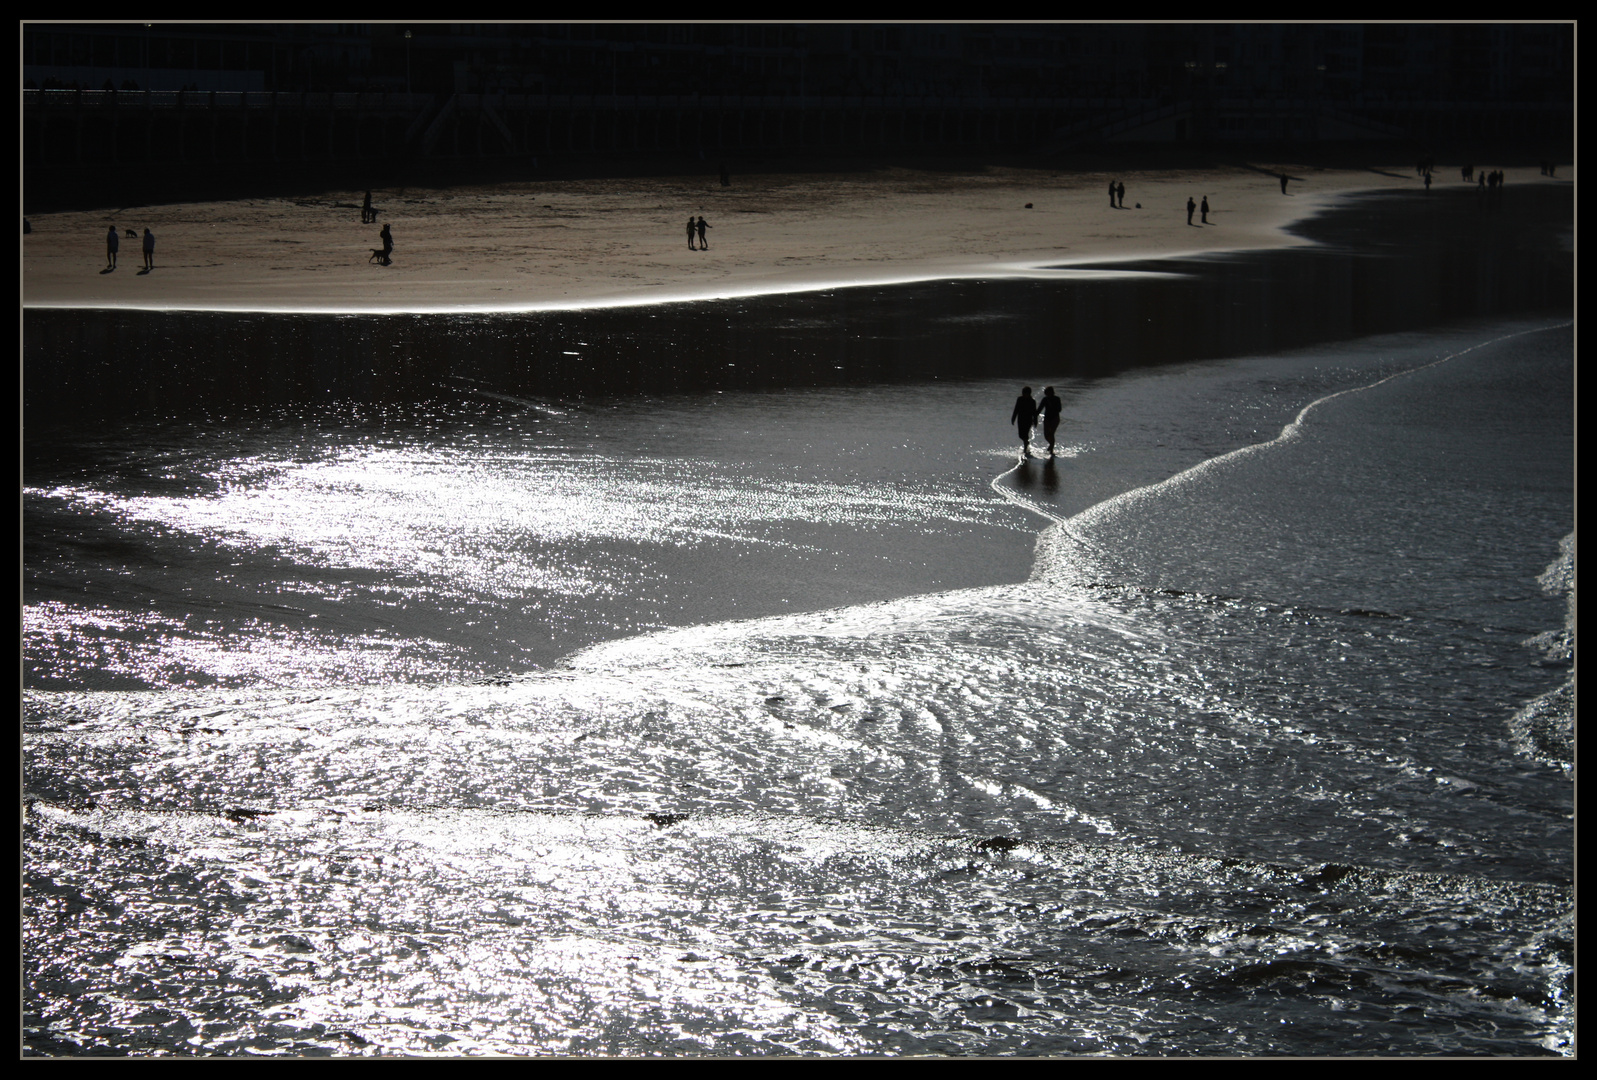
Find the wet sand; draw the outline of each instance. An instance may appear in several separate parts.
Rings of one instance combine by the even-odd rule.
[[[1299,242],[1284,229],[1348,192],[1373,189],[1424,190],[1411,165],[1352,170],[1260,163],[1205,170],[1099,173],[993,168],[958,173],[895,169],[853,174],[737,176],[727,189],[710,177],[644,178],[374,190],[379,224],[360,225],[361,192],[333,192],[317,197],[178,204],[38,215],[23,244],[23,301],[26,306],[123,307],[165,310],[426,311],[540,310],[769,293],[838,286],[1017,273],[1036,267],[1279,247]],[[392,266],[368,262],[382,223],[391,223],[395,242]],[[709,250],[688,250],[685,222],[700,215],[707,219]],[[116,271],[106,273],[105,230],[114,223],[123,233]],[[146,227],[157,237],[154,271],[143,273],[140,237]],[[1208,197],[1208,224],[1186,222],[1185,201]],[[1521,168],[1508,171],[1508,185],[1554,182]],[[1439,189],[1464,187],[1456,166],[1435,174]],[[1109,207],[1109,181],[1124,182],[1126,209]],[[1282,170],[1293,178],[1284,197],[1277,176]]]

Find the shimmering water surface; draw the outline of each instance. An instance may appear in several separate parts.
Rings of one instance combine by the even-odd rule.
[[[1572,1052],[1573,330],[1566,317],[1525,311],[1405,332],[1103,374],[1021,357],[1012,375],[575,394],[498,383],[413,403],[346,399],[29,433],[25,511],[25,1047],[32,1054],[1052,1055],[1568,1054]],[[1066,402],[1059,457],[1020,463],[1004,424],[1019,379],[1053,382]]]

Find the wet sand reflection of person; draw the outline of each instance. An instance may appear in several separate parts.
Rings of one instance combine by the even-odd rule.
[[[1057,494],[1059,486],[1059,479],[1054,458],[1047,458],[1042,463],[1041,488],[1051,496]]]
[[[1030,469],[1028,460],[1019,462],[1009,475],[1011,483],[1016,489],[1038,495],[1050,501],[1057,497],[1060,488],[1059,475],[1056,459],[1040,458],[1040,469]]]
[[[1038,413],[1038,406],[1032,395],[1032,387],[1025,386],[1016,402],[1009,422],[1016,424],[1024,458],[1030,458],[1029,442],[1032,431],[1035,426]]]

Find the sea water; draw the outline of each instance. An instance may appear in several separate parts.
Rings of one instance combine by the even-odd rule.
[[[30,1054],[1124,1055],[1572,1053],[1573,331],[1566,317],[1532,315],[1094,376],[1049,375],[1066,404],[1057,456],[1023,460],[1005,427],[1013,379],[697,391],[597,407],[590,398],[467,395],[442,404],[109,424],[31,448],[25,500],[25,1039]]]

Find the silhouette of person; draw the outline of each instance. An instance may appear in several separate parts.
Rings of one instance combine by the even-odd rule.
[[[1112,208],[1116,206],[1117,184],[1115,181],[1111,181],[1108,186],[1109,204]]]
[[[1282,194],[1287,194],[1287,187],[1289,178],[1287,174],[1283,173],[1280,177],[1280,186]]]
[[[1203,197],[1200,209],[1202,223],[1206,225],[1207,223],[1207,215],[1209,211],[1209,203],[1206,195]]]
[[[1044,436],[1048,444],[1049,456],[1053,457],[1055,453],[1055,434],[1059,426],[1062,403],[1061,399],[1055,395],[1053,387],[1049,386],[1044,388],[1039,408]]]
[[[1017,399],[1011,417],[1011,422],[1016,424],[1022,448],[1022,457],[1029,457],[1029,440],[1038,415],[1038,406],[1032,395],[1032,388],[1026,385]]]
[[[1197,204],[1189,197],[1186,207],[1187,223],[1190,227],[1192,223],[1192,217],[1197,208]]]
[[[707,250],[708,246],[705,234],[706,229],[710,227],[701,215],[697,220],[696,226],[700,250]]]
[[[687,230],[688,246],[690,250],[696,250],[694,242],[695,228],[696,228],[694,219],[691,215],[687,222]]]
[[[1424,183],[1425,191],[1428,193],[1431,187],[1432,181],[1432,176],[1430,172],[1426,172],[1424,175]]]
[[[385,223],[381,229],[380,236],[382,243],[382,262],[384,266],[391,265],[391,253],[394,246],[390,224]]]
[[[1123,182],[1117,182],[1116,189],[1119,208],[1124,208],[1124,199],[1125,187]]]
[[[108,260],[107,267],[115,270],[120,239],[116,227],[112,226],[109,230],[107,236],[107,252]]]
[[[144,261],[145,270],[153,269],[153,257],[155,246],[155,238],[149,228],[144,228],[142,246]]]
[[[365,194],[361,220],[362,224],[369,224],[373,222],[375,218],[375,213],[372,204],[371,193],[368,189]]]

